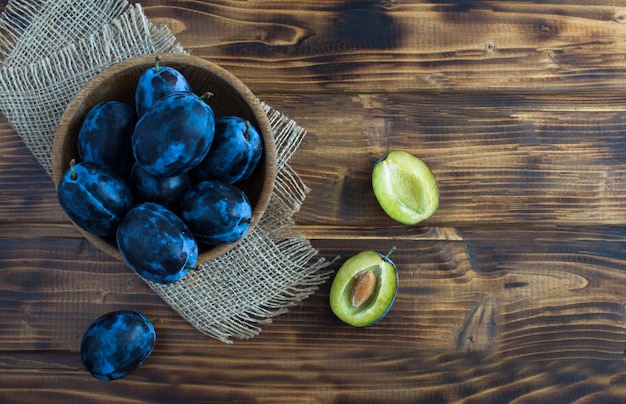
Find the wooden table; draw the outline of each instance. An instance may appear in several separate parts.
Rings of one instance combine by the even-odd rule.
[[[59,207],[53,184],[4,117],[0,121],[0,402],[18,402],[316,402],[624,402],[626,398],[626,58],[626,5],[623,1],[571,0],[549,2],[489,1],[204,1],[146,0],[141,2],[148,17],[169,25],[183,46],[195,55],[212,60],[238,75],[261,99],[296,120],[309,133],[291,162],[311,190],[295,221],[323,258],[342,257],[329,268],[335,271],[343,260],[364,249],[387,251],[393,243],[401,281],[396,304],[381,324],[361,330],[341,325],[328,308],[329,281],[315,295],[265,327],[257,338],[228,345],[204,336],[177,315],[122,263],[113,260],[83,239]],[[159,318],[157,347],[147,362],[129,377],[115,382],[98,382],[83,369],[78,353],[81,334],[98,315],[117,309],[136,309]],[[372,195],[369,178],[373,162],[391,149],[408,150],[430,164],[441,190],[439,211],[417,228],[400,225],[385,216]]]

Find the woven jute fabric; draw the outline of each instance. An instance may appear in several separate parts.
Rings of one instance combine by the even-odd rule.
[[[48,174],[52,175],[52,147],[56,129],[67,106],[78,91],[91,79],[108,67],[130,57],[158,53],[187,54],[166,26],[157,27],[149,21],[139,4],[110,0],[10,0],[0,18],[0,109]],[[215,260],[200,263],[200,268],[174,284],[162,285],[146,281],[151,288],[177,312],[201,332],[220,341],[231,343],[236,339],[249,339],[261,333],[261,326],[313,294],[328,277],[328,261],[320,257],[307,239],[294,229],[293,217],[299,210],[309,190],[288,162],[307,133],[296,122],[262,102],[274,131],[277,153],[277,172],[275,188],[266,212],[261,221],[240,244]]]

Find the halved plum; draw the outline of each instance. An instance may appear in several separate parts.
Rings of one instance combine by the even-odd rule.
[[[364,251],[348,259],[340,268],[334,278],[330,291],[330,305],[333,312],[339,319],[348,324],[357,327],[371,326],[381,320],[389,311],[395,302],[399,281],[397,267],[388,256],[395,250],[395,246],[386,255],[373,251]]]
[[[395,149],[376,162],[372,172],[372,185],[375,196],[383,210],[393,219],[404,224],[413,225],[427,219],[434,214],[438,207],[439,201],[439,190],[435,177],[427,165],[421,160],[412,154]]]

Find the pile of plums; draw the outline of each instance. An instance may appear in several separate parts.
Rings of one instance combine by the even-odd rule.
[[[260,162],[263,149],[263,140],[255,127],[246,119],[236,116],[216,116],[206,99],[212,94],[195,95],[183,74],[174,68],[161,66],[157,57],[155,65],[145,70],[139,78],[135,91],[135,105],[114,101],[99,102],[87,114],[78,133],[78,162],[73,160],[56,189],[61,207],[78,226],[97,236],[115,236],[121,255],[129,267],[147,280],[159,283],[170,283],[180,280],[196,265],[199,243],[213,246],[235,242],[245,235],[251,223],[252,208],[249,199],[238,183],[248,178]]]

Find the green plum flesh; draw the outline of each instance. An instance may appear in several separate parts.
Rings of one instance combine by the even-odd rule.
[[[420,159],[404,151],[394,150],[376,162],[372,172],[372,185],[375,197],[387,215],[398,222],[409,225],[414,225],[432,216],[439,206],[439,189],[435,178],[428,166]]]
[[[373,251],[364,251],[348,259],[340,268],[334,278],[330,291],[330,304],[332,312],[343,322],[356,327],[362,327],[374,325],[387,315],[396,299],[399,282],[397,267],[389,257],[393,250],[386,255]],[[369,271],[375,276],[375,283],[371,295],[360,304],[355,305],[353,292],[355,283],[359,277]]]

